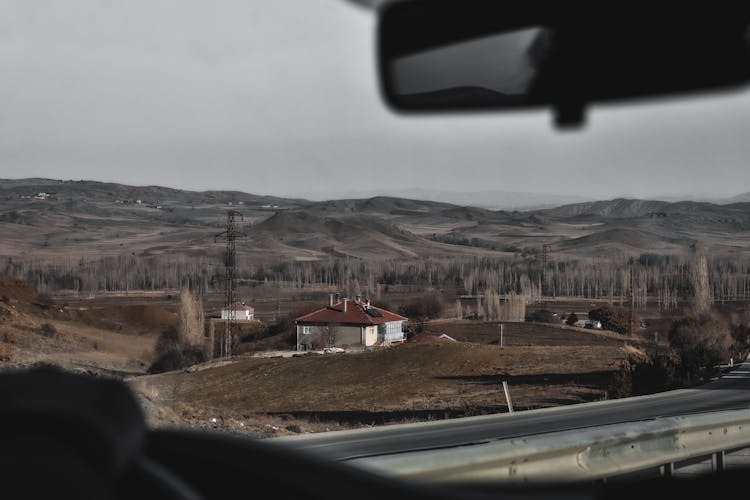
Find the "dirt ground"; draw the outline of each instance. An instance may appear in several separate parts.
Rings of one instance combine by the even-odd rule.
[[[71,296],[42,297],[21,282],[0,277],[0,314],[0,367],[14,367],[49,363],[73,370],[126,379],[138,397],[148,421],[152,426],[186,426],[218,429],[260,437],[449,418],[508,411],[501,384],[508,381],[515,410],[521,410],[605,399],[612,376],[627,356],[648,348],[647,340],[629,339],[615,333],[533,323],[505,323],[501,349],[497,323],[462,320],[439,320],[428,323],[425,331],[404,345],[359,353],[254,358],[251,352],[228,361],[212,361],[186,370],[146,376],[158,336],[166,329],[177,325],[178,296],[165,292],[152,292],[100,295],[91,299]],[[283,311],[312,306],[315,293],[283,293]],[[269,313],[275,301],[268,296],[261,307]],[[402,290],[399,298],[413,296],[413,290]],[[395,296],[386,297],[397,305]]]
[[[633,347],[626,347],[622,339],[561,330],[556,337],[540,329],[529,329],[525,334],[524,345],[500,346],[447,340],[428,336],[401,346],[355,354],[308,355],[288,358],[240,358],[230,363],[193,371],[176,372],[128,379],[129,383],[149,404],[171,409],[189,425],[211,426],[210,418],[215,418],[231,431],[241,432],[238,422],[250,428],[259,420],[276,419],[277,435],[401,422],[438,419],[507,411],[501,382],[508,381],[514,406],[518,410],[546,407],[604,399],[612,376]],[[175,424],[159,415],[150,415],[155,425]],[[593,339],[587,345],[581,338]]]
[[[626,338],[621,335],[613,332],[572,327],[562,324],[552,325],[540,323],[524,322],[503,322],[503,346],[557,346],[561,345],[570,346],[599,346],[612,345],[613,341],[621,345]],[[495,345],[500,345],[500,331],[499,322],[487,322],[464,320],[438,320],[428,323],[425,327],[425,333],[430,336],[445,334],[458,341]]]
[[[53,364],[67,369],[116,376],[145,373],[153,359],[156,340],[164,329],[177,324],[176,314],[154,305],[129,305],[98,307],[92,304],[68,304],[39,295],[23,282],[0,275],[0,359],[0,368],[13,368],[30,366],[42,363]]]

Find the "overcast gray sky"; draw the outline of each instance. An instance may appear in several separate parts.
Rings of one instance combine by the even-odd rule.
[[[236,189],[261,194],[356,192],[417,187],[455,191],[498,190],[582,194],[596,197],[698,194],[728,195],[750,190],[750,95],[746,92],[718,97],[592,110],[586,130],[562,133],[552,129],[548,112],[417,117],[400,117],[384,108],[378,95],[373,57],[374,15],[340,0],[0,0],[0,178],[40,176],[69,179],[96,179],[142,185],[156,184],[187,189]]]

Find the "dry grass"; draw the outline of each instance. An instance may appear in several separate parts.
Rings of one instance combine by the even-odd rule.
[[[184,425],[215,428],[261,436],[340,429],[389,422],[403,422],[507,411],[500,383],[508,380],[516,409],[552,406],[603,399],[612,375],[629,352],[621,335],[562,326],[527,323],[506,324],[503,350],[497,344],[499,333],[496,323],[454,320],[431,322],[420,341],[393,348],[357,354],[268,358],[241,357],[231,362],[210,362],[197,369],[151,376],[129,377],[129,382],[139,396],[152,425]],[[78,301],[64,309],[41,305],[38,295],[20,282],[3,283],[10,303],[0,303],[0,363],[7,367],[47,362],[70,368],[92,368],[114,374],[141,374],[152,361],[155,340],[165,328],[178,327],[178,313],[163,307],[177,309],[180,301],[159,296],[102,296],[90,301]],[[308,302],[308,297],[289,295],[284,303],[286,311]],[[387,299],[415,296],[418,291],[405,289]],[[460,342],[434,339],[443,332]]]
[[[157,307],[144,305],[94,308],[84,307],[65,307],[42,298],[23,282],[0,276],[0,296],[7,296],[7,301],[0,301],[0,366],[7,367],[29,366],[38,363],[48,363],[71,369],[84,369],[113,374],[124,373],[143,373],[151,362],[156,339],[163,329],[178,322],[176,315]]]
[[[575,333],[562,330],[557,336],[555,346],[545,337],[543,345],[521,345],[504,348],[471,343],[430,340],[372,352],[317,356],[311,355],[289,358],[245,358],[231,363],[192,372],[178,372],[130,379],[131,385],[140,393],[163,406],[186,408],[250,422],[256,419],[282,416],[330,425],[351,426],[365,425],[368,421],[405,421],[505,411],[501,382],[508,381],[516,408],[522,409],[552,406],[602,399],[613,373],[627,354],[621,340],[592,336],[593,344],[582,343]],[[526,340],[531,344],[533,333]]]

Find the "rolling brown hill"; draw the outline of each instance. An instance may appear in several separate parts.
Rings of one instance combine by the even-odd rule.
[[[249,239],[237,245],[239,254],[254,260],[295,259],[325,259],[335,256],[376,259],[513,254],[538,251],[542,244],[550,244],[563,256],[573,258],[618,253],[629,256],[650,252],[682,253],[698,242],[714,253],[734,256],[750,252],[750,203],[716,204],[690,201],[682,202],[624,199],[571,204],[552,209],[522,212],[496,211],[437,202],[379,196],[374,198],[334,200],[321,202],[218,191],[194,192],[153,186],[143,187],[86,181],[64,181],[45,179],[0,180],[0,254],[8,256],[33,255],[40,258],[78,258],[82,256],[163,255],[201,256],[220,260],[222,247],[214,243],[214,235],[223,232],[227,210],[239,210],[244,216],[239,228],[249,234]],[[44,199],[34,199],[40,193],[50,194]]]
[[[553,245],[553,249],[568,252],[580,252],[603,251],[610,252],[615,251],[625,254],[637,254],[642,252],[646,249],[651,252],[676,254],[682,252],[694,240],[669,238],[650,232],[633,229],[614,228],[593,233],[583,237],[562,240]]]
[[[152,305],[139,305],[97,308],[68,306],[54,302],[32,290],[26,283],[0,274],[0,368],[22,367],[42,363],[54,364],[69,369],[108,374],[133,374],[144,373],[153,360],[155,344],[158,336],[167,328],[177,326],[177,314]]]
[[[305,211],[286,211],[277,213],[248,230],[248,237],[256,247],[274,251],[278,254],[294,256],[302,252],[322,258],[329,256],[350,256],[368,259],[452,255],[468,255],[476,250],[431,241],[416,235],[385,219],[369,215],[330,217],[318,217]]]

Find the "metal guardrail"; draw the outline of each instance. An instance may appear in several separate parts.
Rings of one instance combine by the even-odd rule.
[[[658,467],[668,476],[675,463],[696,458],[712,456],[717,467],[722,468],[725,451],[750,446],[750,408],[663,418],[644,421],[610,425],[502,440],[467,446],[352,459],[349,463],[377,473],[433,482],[491,482],[516,483],[539,482],[575,482],[599,480]]]

